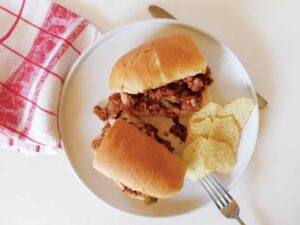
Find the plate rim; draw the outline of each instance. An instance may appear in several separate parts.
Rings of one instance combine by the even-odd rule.
[[[68,86],[75,72],[79,66],[90,53],[102,42],[106,39],[121,31],[129,28],[136,25],[141,24],[146,25],[153,22],[169,24],[179,25],[187,27],[196,31],[207,37],[227,52],[232,53],[231,55],[239,62],[247,76],[249,80],[250,88],[256,102],[257,102],[256,92],[252,81],[251,77],[242,61],[234,51],[230,48],[222,41],[201,28],[195,26],[185,22],[171,19],[159,18],[161,19],[149,19],[141,20],[129,23],[115,28],[103,34],[95,40],[95,42],[81,53],[81,54],[75,61],[71,67],[68,73],[61,91],[59,104],[58,109],[58,126],[59,134],[63,151],[68,160],[67,160],[72,169],[74,176],[81,182],[79,182],[90,194],[103,203],[113,209],[128,215],[132,215],[140,217],[155,218],[162,218],[173,217],[191,213],[197,210],[203,209],[206,204],[212,200],[208,197],[203,200],[201,206],[197,207],[185,212],[176,214],[160,215],[157,216],[153,215],[144,215],[136,213],[125,211],[110,204],[97,196],[84,182],[80,177],[77,172],[70,157],[70,153],[65,147],[62,129],[63,131],[62,111]],[[260,118],[258,104],[257,104],[252,113],[257,110],[257,124],[254,137],[255,143],[253,149],[249,158],[246,162],[246,166],[237,174],[227,188],[228,191],[241,179],[242,175],[246,172],[255,151],[259,134],[260,128],[259,130]]]

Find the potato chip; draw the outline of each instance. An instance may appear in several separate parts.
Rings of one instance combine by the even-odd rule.
[[[197,112],[192,115],[190,119],[190,122],[199,122],[208,117],[212,117],[211,118],[215,117],[220,110],[222,110],[222,107],[216,103],[212,102],[209,103],[203,107]]]
[[[211,147],[208,142],[206,138],[200,137],[198,137],[198,138],[188,145],[185,148],[183,152],[183,159],[186,165],[186,174],[190,179],[195,181],[196,180],[200,179],[204,176],[212,172],[214,171],[208,170],[205,166],[205,165],[204,161],[206,157],[203,157],[201,153],[210,151]]]
[[[200,136],[208,138],[208,136],[212,128],[213,122],[212,124],[212,120],[208,117],[197,123],[195,122],[190,122],[188,129],[188,134],[186,144],[190,143],[196,139],[196,138]]]
[[[217,113],[217,117],[221,117],[219,118],[226,117],[232,115],[236,121],[238,126],[240,130],[245,126],[256,104],[254,100],[247,98],[243,97],[239,97],[241,98],[238,98],[228,104],[224,106],[224,108]]]
[[[232,148],[233,152],[237,152],[237,150],[239,143],[240,137],[240,133],[238,128],[234,121],[234,120],[230,115],[229,117],[221,118],[216,118],[213,120],[209,135],[209,138],[213,139],[217,141],[226,143],[226,144]]]
[[[204,156],[210,159],[208,161],[208,159],[204,161],[206,163],[205,166],[208,170],[216,171],[221,173],[226,174],[232,169],[236,162],[236,157],[230,146],[223,142],[217,141],[213,139],[208,139],[209,142],[211,146],[211,150]]]
[[[204,176],[214,171],[220,172],[225,174],[229,172],[236,163],[235,155],[232,151],[230,147],[225,143],[221,142],[211,139],[207,139],[202,137],[198,137],[184,149],[183,158],[186,164],[186,174],[191,180],[195,180],[200,179]]]
[[[186,164],[186,175],[193,180],[197,180],[212,172],[228,173],[232,169],[236,162],[236,156],[240,139],[240,132],[247,122],[256,103],[252,99],[248,99],[244,97],[241,97],[224,106],[224,108],[217,104],[212,102],[209,103],[197,112],[192,115],[189,121],[187,143],[183,153],[183,158]]]

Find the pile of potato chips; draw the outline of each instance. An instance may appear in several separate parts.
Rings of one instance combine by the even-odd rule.
[[[219,172],[225,174],[229,172],[232,169],[236,162],[236,157],[240,139],[241,131],[246,124],[256,104],[254,100],[243,97],[239,97],[223,107],[212,101],[191,116],[188,127],[188,134],[186,146],[183,153],[183,158],[186,164],[187,169],[186,174],[191,180],[197,180],[212,172]]]

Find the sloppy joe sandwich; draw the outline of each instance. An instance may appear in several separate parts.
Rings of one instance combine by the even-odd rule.
[[[144,201],[148,204],[154,202],[159,198],[167,198],[172,196],[182,188],[185,171],[185,167],[183,161],[176,155],[171,152],[173,149],[170,143],[160,138],[157,134],[157,129],[151,125],[144,123],[133,116],[120,116],[110,127],[109,122],[102,130],[102,134],[92,143],[95,150],[94,161],[93,165],[95,169],[113,180],[130,196]]]
[[[211,72],[198,48],[191,38],[186,35],[181,33],[177,33],[151,41],[132,50],[121,57],[114,65],[110,74],[109,83],[111,89],[118,93],[111,96],[107,105],[103,108],[97,107],[99,117],[104,121],[110,118],[115,118],[125,109],[136,115],[158,115],[162,116],[175,117],[181,114],[189,114],[199,110],[208,86],[212,83]]]

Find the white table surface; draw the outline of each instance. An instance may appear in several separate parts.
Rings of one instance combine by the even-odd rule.
[[[235,51],[250,73],[256,88],[269,102],[269,106],[261,112],[260,133],[254,156],[245,174],[230,192],[237,200],[241,209],[241,217],[249,224],[276,224],[295,225],[300,223],[300,175],[300,139],[299,135],[300,117],[300,76],[299,71],[300,63],[300,2],[293,0],[278,1],[268,0],[263,1],[257,0],[248,1],[234,0],[223,1],[213,0],[188,0],[184,1],[176,0],[171,1],[129,0],[125,1],[109,0],[56,0],[91,20],[104,32],[121,25],[137,20],[151,18],[146,9],[150,3],[158,4],[171,12],[181,20],[196,26],[222,40]],[[6,152],[0,152],[0,225],[20,224],[27,225],[56,224],[71,225],[121,224],[125,225],[152,224],[236,224],[235,221],[227,220],[220,214],[212,203],[200,209],[187,214],[168,218],[144,218],[122,213],[106,205],[92,196],[81,184],[72,171],[64,154],[31,158],[16,153]]]

